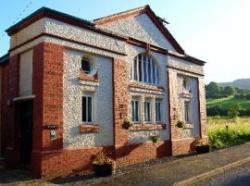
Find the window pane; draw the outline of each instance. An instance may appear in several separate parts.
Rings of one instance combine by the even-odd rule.
[[[157,82],[155,81],[156,79],[155,69],[156,71],[155,66],[155,64],[153,62],[152,69],[153,74],[152,77],[153,77],[152,82],[155,83]]]
[[[81,63],[82,63],[81,66],[83,71],[88,74],[91,72],[91,66],[89,61],[85,59],[83,59]]]
[[[144,112],[145,120],[146,122],[151,121],[151,107],[150,102],[144,102]]]
[[[188,122],[190,121],[190,102],[185,101],[184,103],[185,105],[185,121]]]
[[[134,101],[131,101],[132,113],[132,121],[135,121],[135,114]]]
[[[87,113],[86,106],[86,97],[82,97],[82,121],[84,122],[88,121],[86,119],[87,114],[86,111]]]
[[[131,102],[132,106],[131,104],[132,110],[132,121],[137,122],[139,121],[139,105],[138,101],[134,100]]]
[[[161,121],[161,103],[160,102],[156,102],[156,107],[155,105],[156,109],[156,121],[159,122]]]
[[[88,97],[88,122],[92,122],[92,98],[90,97]]]
[[[144,74],[143,72],[144,76],[143,82],[147,82],[147,72],[146,69],[147,71],[146,65],[147,67],[147,61],[146,63],[147,57],[148,56],[143,56],[143,70]]]
[[[137,59],[137,57],[134,62],[134,80],[137,80],[138,79],[137,68],[137,61],[138,63]]]
[[[148,64],[148,82],[151,83],[152,82],[151,77],[151,60]]]
[[[139,121],[139,112],[138,101],[135,101],[135,120],[138,121]]]

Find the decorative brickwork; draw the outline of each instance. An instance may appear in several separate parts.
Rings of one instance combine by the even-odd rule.
[[[100,128],[98,124],[84,124],[80,125],[80,132],[83,133],[95,133],[99,132]]]
[[[2,68],[2,80],[1,97],[2,95],[1,102],[1,114],[2,112],[1,121],[2,125],[1,132],[2,132],[1,137],[1,143],[2,155],[5,155],[6,149],[5,150],[6,144],[6,140],[7,132],[7,127],[6,123],[8,122],[7,117],[7,112],[8,106],[7,108],[8,100],[8,67],[7,65],[3,67]]]
[[[161,141],[155,144],[151,143],[153,142],[148,142],[136,144],[131,144],[129,145],[116,147],[116,161],[117,167],[120,167],[129,165],[137,163],[145,162],[145,161],[171,155],[171,150],[170,145],[171,147],[171,142],[169,141]]]
[[[19,73],[19,57],[17,54],[16,56],[12,56],[9,60],[9,64],[6,70],[7,70],[7,94],[4,93],[4,106],[3,125],[5,125],[6,137],[6,142],[5,151],[7,159],[7,163],[6,161],[7,166],[13,168],[17,166],[19,161],[18,141],[16,137],[17,133],[17,127],[15,124],[15,109],[13,101],[12,103],[13,98],[17,97],[18,95],[18,85],[19,77],[18,79]]]
[[[32,168],[34,173],[39,176],[43,175],[48,167],[46,159],[42,155],[44,151],[53,151],[58,150],[63,148],[63,135],[62,137],[63,132],[62,128],[63,122],[63,47],[61,46],[49,43],[41,43],[34,48],[33,60],[34,62],[33,69],[34,73],[33,74],[33,91],[36,96],[33,107],[34,119],[33,126],[34,124],[33,135],[33,141]],[[50,130],[44,129],[42,125],[47,125],[50,124],[59,126],[56,130],[57,136],[57,140],[50,140]]]
[[[201,137],[203,138],[207,138],[207,120],[206,105],[205,90],[205,86],[204,79],[205,78],[202,77],[198,78],[198,85],[199,107],[200,117]]]
[[[114,59],[113,62],[113,111],[114,117],[113,115],[114,129],[114,145],[117,146],[127,145],[128,135],[127,130],[123,129],[122,125],[124,120],[124,118],[128,116],[128,95],[129,71],[127,67],[127,63],[123,60],[118,59]]]
[[[131,131],[138,131],[142,130],[140,131],[153,130],[161,130],[166,129],[166,124],[135,124],[130,128],[128,129]]]

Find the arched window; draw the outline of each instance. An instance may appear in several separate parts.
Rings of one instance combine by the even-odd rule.
[[[135,57],[132,67],[132,80],[153,84],[157,84],[158,85],[160,83],[159,78],[159,70],[158,66],[154,60],[150,55],[144,54],[139,54],[139,55]]]

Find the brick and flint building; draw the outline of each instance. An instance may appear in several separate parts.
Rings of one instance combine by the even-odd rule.
[[[155,14],[149,6],[145,6],[98,19],[91,22],[84,20],[47,8],[41,8],[29,16],[8,29],[7,32],[11,39],[9,53],[0,59],[0,100],[1,104],[0,141],[0,155],[5,158],[7,167],[15,168],[23,164],[29,164],[32,172],[39,177],[53,178],[82,172],[86,173],[92,170],[91,160],[93,156],[104,150],[110,152],[116,163],[116,167],[120,167],[166,156],[185,154],[193,151],[194,140],[198,137],[207,139],[205,96],[203,67],[205,62],[186,54],[182,48],[168,30],[166,23]],[[128,118],[134,125],[128,129],[124,129],[122,125]],[[184,122],[186,127],[182,128],[175,127],[178,121]],[[152,136],[159,138],[157,144],[151,141]]]

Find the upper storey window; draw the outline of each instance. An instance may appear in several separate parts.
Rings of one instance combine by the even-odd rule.
[[[82,58],[81,63],[81,68],[86,74],[90,74],[93,70],[93,65],[90,60],[91,59],[86,58]]]
[[[139,55],[135,57],[132,67],[132,80],[152,84],[156,84],[158,85],[160,83],[159,78],[159,69],[157,64],[151,56],[146,54],[139,54]]]

